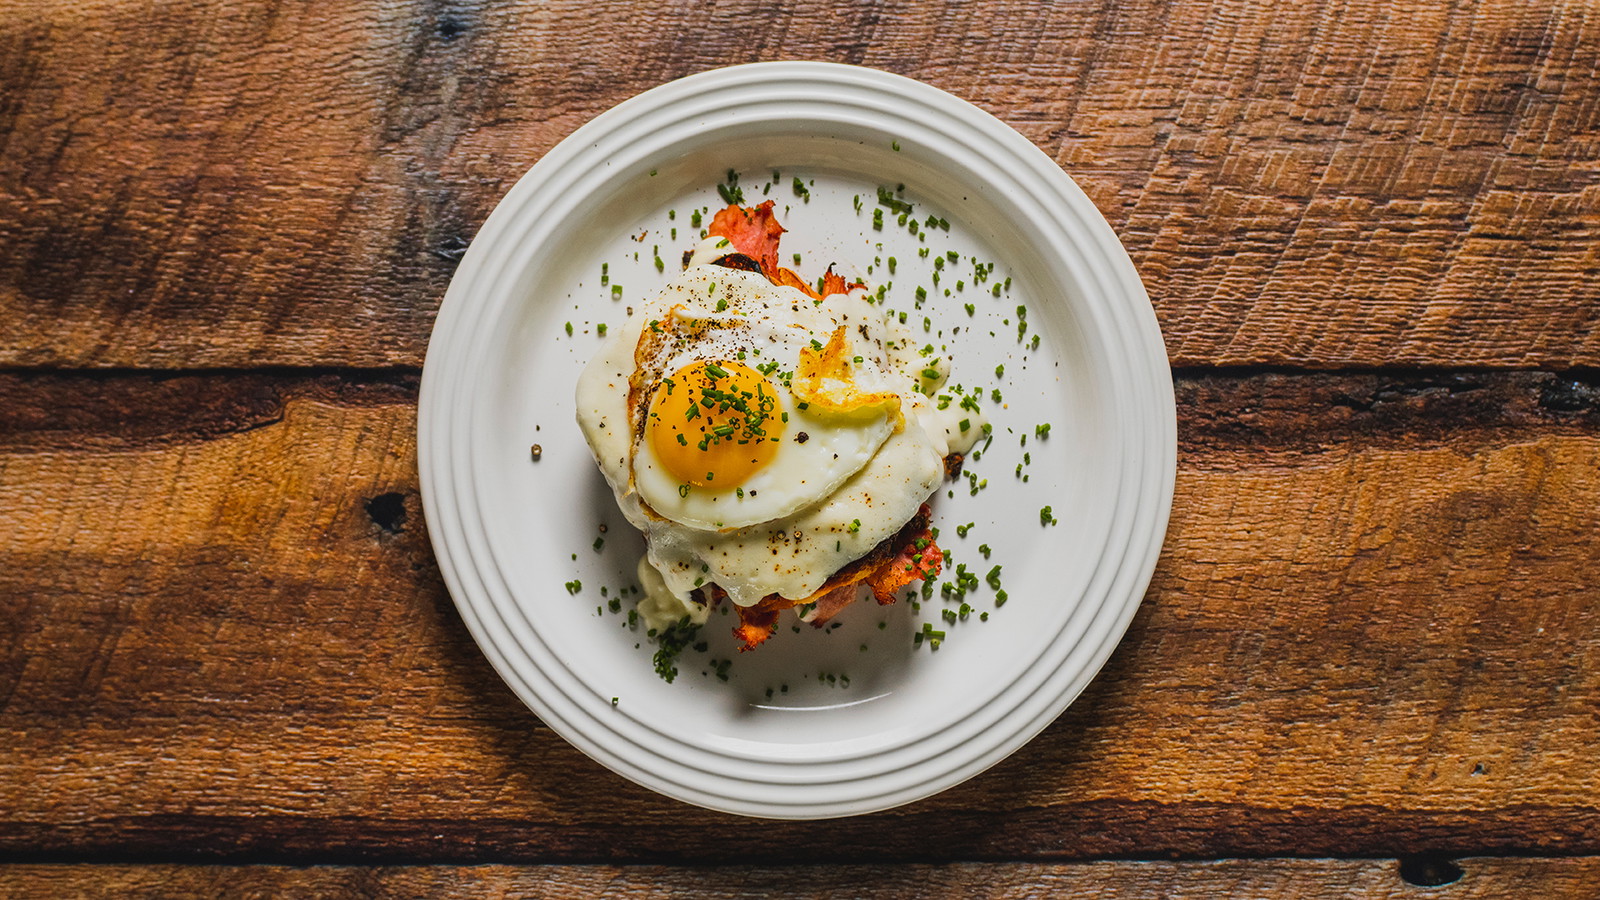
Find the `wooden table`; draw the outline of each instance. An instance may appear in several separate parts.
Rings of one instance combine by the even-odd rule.
[[[1600,7],[1591,0],[1356,0],[1304,6],[1255,0],[756,4],[278,0],[0,0],[0,834],[0,896],[334,895],[922,895],[1595,897],[1600,879],[1600,100]],[[1124,643],[1089,691],[1040,737],[997,768],[946,794],[887,813],[821,824],[755,822],[681,806],[614,777],[543,727],[502,685],[471,641],[439,579],[419,503],[413,414],[430,325],[462,250],[504,190],[560,138],[612,104],[671,78],[725,64],[781,57],[851,61],[913,76],[968,98],[1024,133],[1080,182],[1126,244],[1152,295],[1177,379],[1180,454],[1174,513],[1155,579]]]

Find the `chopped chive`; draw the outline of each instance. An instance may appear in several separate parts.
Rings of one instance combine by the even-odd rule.
[[[738,184],[739,176],[734,170],[729,169],[727,173],[727,179],[725,183],[719,184],[717,189],[720,196],[726,204],[743,206],[744,201],[743,193]]]

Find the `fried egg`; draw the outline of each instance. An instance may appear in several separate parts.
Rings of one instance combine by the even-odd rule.
[[[719,585],[737,605],[750,606],[773,592],[790,599],[808,598],[836,571],[897,532],[944,479],[944,456],[969,449],[980,429],[957,427],[955,413],[935,409],[926,396],[928,362],[909,350],[909,335],[859,291],[818,300],[793,287],[776,285],[760,274],[702,263],[688,268],[610,337],[579,378],[577,420],[624,514],[646,536],[652,590],[665,588],[688,609],[690,592],[710,582]]]
[[[759,275],[711,267],[670,287],[654,307],[636,352],[630,413],[635,426],[633,477],[642,502],[662,517],[694,528],[722,530],[780,519],[821,500],[867,463],[898,424],[898,394],[893,390],[880,338],[864,325],[850,342],[851,311],[823,307],[791,287],[787,305],[773,304],[778,289]],[[831,365],[834,392],[847,395],[846,402],[830,404],[820,381]]]

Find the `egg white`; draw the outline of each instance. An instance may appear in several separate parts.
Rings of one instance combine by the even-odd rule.
[[[615,331],[585,369],[577,387],[578,423],[624,514],[646,536],[648,560],[670,592],[686,604],[693,589],[714,582],[738,605],[749,606],[774,593],[793,600],[808,597],[836,572],[897,532],[944,479],[944,456],[969,449],[979,428],[958,429],[954,410],[938,411],[919,390],[921,369],[906,332],[860,293],[830,296],[820,305],[795,288],[775,286],[758,274],[700,264],[689,268]],[[852,353],[864,359],[854,368],[865,389],[892,389],[901,396],[902,428],[883,425],[881,438],[866,432],[852,437],[834,423],[809,424],[793,407],[785,449],[818,443],[829,459],[815,484],[757,487],[755,500],[772,503],[749,515],[728,514],[745,507],[724,501],[692,510],[672,505],[679,497],[677,482],[659,483],[652,465],[629,402],[630,379],[644,367],[667,375],[694,352],[745,351],[747,365],[793,345],[785,333],[792,330],[801,344],[825,340],[837,325],[848,326]],[[679,346],[640,358],[640,340],[676,306],[699,318],[734,313],[747,322],[742,330],[710,328],[698,351]],[[710,299],[712,282],[730,307],[719,313]],[[804,444],[795,444],[792,437],[800,429],[813,436]],[[792,371],[794,359],[786,355],[779,363]],[[833,452],[849,461],[834,469]],[[823,424],[834,429],[822,440]]]

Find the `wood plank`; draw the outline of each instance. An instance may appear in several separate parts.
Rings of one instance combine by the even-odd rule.
[[[1140,856],[1390,856],[1423,852],[1585,854],[1600,852],[1600,719],[1600,551],[1600,405],[1593,385],[1540,374],[1474,374],[1455,377],[1208,375],[1179,379],[1181,459],[1174,517],[1153,585],[1125,643],[1081,700],[1019,754],[964,786],[899,810],[827,825],[758,823],[680,806],[609,775],[541,726],[496,679],[456,617],[432,562],[417,498],[412,384],[329,376],[183,379],[0,376],[0,509],[14,526],[0,535],[0,855],[12,860],[488,861],[509,862],[1052,860]],[[195,416],[176,398],[209,397]]]
[[[1090,900],[1161,897],[1172,898],[1270,897],[1294,900],[1359,897],[1386,900],[1425,897],[1474,900],[1520,895],[1552,900],[1588,900],[1600,871],[1600,861],[1590,857],[1573,859],[1472,858],[1443,863],[1448,868],[1432,875],[1390,860],[1227,860],[1196,862],[1120,861],[1073,864],[824,865],[764,868],[745,866],[686,868],[659,866],[582,866],[276,867],[15,865],[0,867],[0,899],[69,895],[84,898],[165,898],[173,896],[302,896],[341,900],[347,898],[515,896],[521,898],[624,897],[639,900],[692,896],[715,900],[780,896],[798,898],[918,898],[934,896],[981,898],[1075,897]]]
[[[561,137],[616,102],[675,76],[752,59],[805,58],[859,63],[917,77],[971,99],[1019,129],[1079,180],[1127,244],[1149,287],[1175,363],[1327,368],[1400,364],[1572,368],[1600,363],[1600,23],[1583,2],[1491,0],[1452,5],[1349,0],[1298,16],[1267,0],[1140,0],[1103,4],[1011,0],[980,15],[961,3],[898,4],[863,0],[632,7],[581,3],[327,4],[297,0],[59,3],[0,0],[0,311],[11,328],[0,342],[0,367],[417,366],[454,263],[502,191]]]

